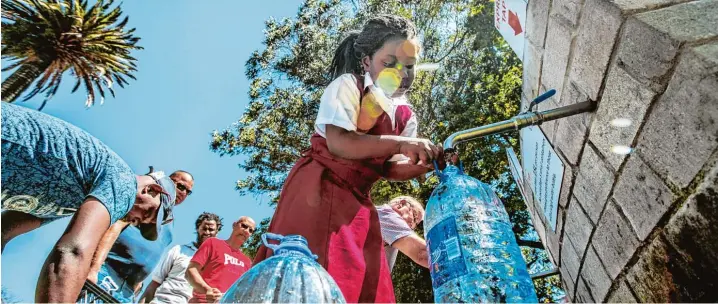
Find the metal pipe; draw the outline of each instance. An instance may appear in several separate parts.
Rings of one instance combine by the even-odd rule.
[[[443,146],[444,150],[454,149],[458,143],[463,142],[490,135],[497,134],[513,130],[518,130],[527,126],[535,125],[539,125],[543,122],[550,121],[582,113],[593,111],[595,108],[595,103],[591,101],[587,101],[578,103],[541,112],[530,112],[522,113],[508,120],[503,121],[479,127],[461,131],[451,134],[445,141]]]

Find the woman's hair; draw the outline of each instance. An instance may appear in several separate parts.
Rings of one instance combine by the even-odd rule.
[[[398,38],[403,39],[413,39],[416,35],[416,29],[413,23],[409,20],[403,17],[392,15],[378,15],[368,20],[361,31],[351,31],[340,43],[335,52],[329,71],[331,79],[335,79],[341,75],[347,73],[363,74],[363,71],[361,63],[361,59],[366,56],[371,56],[389,40]]]
[[[217,232],[221,231],[223,225],[222,224],[222,219],[217,215],[213,213],[207,212],[203,212],[197,219],[195,225],[197,230],[199,228],[203,221],[215,221],[217,225]]]

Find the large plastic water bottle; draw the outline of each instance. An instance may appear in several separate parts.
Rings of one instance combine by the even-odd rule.
[[[262,241],[266,247],[273,250],[273,256],[254,266],[229,288],[222,298],[220,303],[346,303],[344,298],[338,286],[328,273],[316,261],[317,257],[308,248],[306,239],[300,235],[290,235],[284,236],[265,232],[262,236]],[[271,244],[267,240],[273,240],[280,241],[279,245]]]
[[[426,207],[425,224],[425,236],[430,257],[430,268],[435,302],[537,302],[534,287],[513,232],[508,215],[498,197],[488,185],[466,175],[457,166],[449,165],[440,175],[440,184],[433,192]]]

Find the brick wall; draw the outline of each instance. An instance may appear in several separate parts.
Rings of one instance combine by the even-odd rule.
[[[565,164],[556,231],[552,231],[536,202],[529,198],[528,204],[536,227],[553,260],[560,268],[564,287],[570,300],[577,302],[718,302],[718,148],[718,0],[530,0],[528,5],[526,43],[524,53],[523,103],[551,88],[557,89],[557,96],[539,105],[540,110],[591,100],[598,103],[597,111],[543,124],[541,128]],[[633,147],[632,153],[624,155],[613,153],[611,148],[616,145]],[[618,118],[630,120],[630,126],[615,127],[611,122]]]

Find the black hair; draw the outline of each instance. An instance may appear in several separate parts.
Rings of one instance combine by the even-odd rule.
[[[369,19],[363,27],[361,31],[351,31],[340,43],[336,50],[329,69],[329,74],[332,80],[346,73],[363,74],[363,69],[361,63],[361,59],[366,56],[371,56],[384,45],[386,41],[396,38],[413,39],[416,35],[416,29],[414,24],[406,18],[394,15],[378,15]]]
[[[178,170],[174,171],[171,175],[170,173],[170,177],[174,176],[178,174],[183,173],[189,175],[192,181],[194,181],[194,178],[192,174],[186,171],[182,170]]]
[[[203,221],[215,221],[217,224],[217,232],[221,231],[223,225],[222,224],[222,218],[221,218],[217,215],[213,213],[207,212],[203,212],[197,219],[195,225],[198,230]]]

